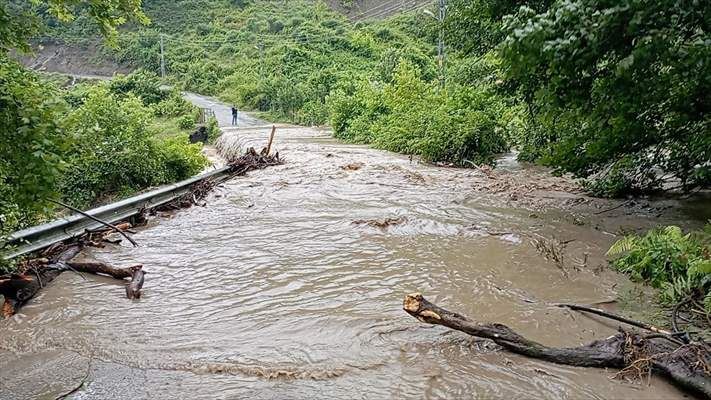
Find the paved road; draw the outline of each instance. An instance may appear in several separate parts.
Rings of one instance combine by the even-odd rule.
[[[231,127],[232,118],[231,114],[230,105],[223,103],[216,99],[189,92],[183,92],[184,98],[199,107],[205,108],[209,108],[213,110],[218,121],[219,127]],[[269,124],[268,122],[256,118],[249,114],[244,112],[240,112],[237,127],[263,126]]]
[[[190,92],[183,92],[184,98],[198,107],[209,108],[213,110],[218,121],[219,127],[232,127],[232,119],[230,105],[223,103],[216,99],[211,97],[205,96]],[[244,112],[240,112],[237,127],[247,127],[268,125],[269,122],[256,118],[249,114]],[[59,74],[69,76],[75,79],[102,80],[110,80],[114,77],[110,76],[83,74],[79,74],[55,72]],[[170,89],[170,85],[163,85],[161,88]]]

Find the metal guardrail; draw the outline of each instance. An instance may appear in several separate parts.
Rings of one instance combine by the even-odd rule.
[[[226,180],[229,176],[230,166],[222,168],[199,175],[189,179],[107,205],[90,210],[85,213],[110,223],[115,223],[137,214],[142,210],[154,208],[172,201],[189,192],[193,184],[208,179],[214,179],[218,181]],[[6,243],[11,250],[2,256],[6,259],[11,259],[49,246],[55,243],[79,236],[90,230],[101,228],[103,225],[80,214],[73,214],[44,224],[18,231],[10,235]]]

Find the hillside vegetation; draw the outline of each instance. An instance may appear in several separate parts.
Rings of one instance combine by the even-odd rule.
[[[270,118],[304,124],[331,124],[337,137],[456,165],[491,162],[495,153],[517,144],[524,160],[537,161],[581,178],[594,194],[616,196],[632,192],[674,188],[686,191],[710,185],[711,139],[708,114],[711,83],[708,2],[655,2],[653,6],[634,0],[612,3],[590,0],[508,2],[501,0],[448,0],[448,13],[442,24],[446,46],[446,73],[439,72],[436,48],[440,24],[432,12],[418,11],[380,21],[352,23],[320,1],[271,2],[214,0],[188,1],[148,0],[143,4],[151,25],[134,24],[121,32],[116,49],[104,48],[103,56],[127,65],[160,72],[160,40],[163,36],[168,79],[191,90],[216,96],[245,108],[265,112]],[[52,23],[48,36],[74,43],[91,40],[100,30],[85,17],[68,26]]]
[[[116,48],[104,47],[104,56],[126,65],[160,72],[160,39],[164,42],[166,73],[171,81],[189,90],[218,97],[241,107],[266,113],[267,118],[303,124],[332,124],[336,136],[347,140],[371,144],[380,148],[421,156],[428,161],[450,162],[458,165],[491,162],[494,154],[505,150],[521,125],[521,119],[505,98],[497,94],[489,80],[473,85],[458,79],[450,79],[447,90],[440,90],[436,54],[437,21],[423,13],[414,13],[380,22],[353,24],[324,4],[304,1],[236,3],[229,1],[154,1],[145,1],[145,12],[153,23],[147,26],[135,26],[122,32]],[[75,44],[93,39],[89,19],[51,30],[51,36]],[[485,61],[471,71],[459,74],[470,80],[473,73],[486,74],[489,61]],[[456,73],[458,57],[451,56],[450,62]]]
[[[198,145],[188,145],[186,130],[163,128],[166,122],[187,118],[194,122],[197,115],[196,110],[176,92],[160,91],[158,78],[150,73],[139,72],[115,79],[109,83],[84,83],[69,89],[64,89],[8,59],[0,57],[0,117],[2,124],[0,135],[3,145],[0,149],[0,235],[37,223],[54,215],[55,210],[47,199],[60,199],[77,207],[86,208],[106,200],[131,194],[143,189],[188,178],[201,170],[207,162]]]

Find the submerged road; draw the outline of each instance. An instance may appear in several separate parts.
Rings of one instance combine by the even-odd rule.
[[[592,211],[572,219],[569,211],[549,206],[533,209],[520,201],[523,191],[505,191],[504,184],[518,177],[528,185],[540,178],[535,169],[518,168],[508,177],[489,178],[483,171],[435,167],[412,162],[407,157],[335,141],[327,131],[298,127],[280,127],[274,144],[287,163],[230,180],[208,197],[207,205],[158,215],[134,235],[141,247],[126,245],[87,249],[82,256],[122,266],[143,263],[147,272],[143,298],[132,302],[125,298],[123,285],[109,278],[63,273],[14,317],[0,323],[0,399],[52,399],[73,390],[72,399],[294,399],[543,398],[548,399],[683,398],[679,391],[657,378],[639,386],[610,379],[612,371],[554,365],[503,352],[490,343],[416,321],[401,310],[403,295],[418,290],[440,305],[478,319],[508,324],[523,334],[550,345],[573,346],[613,334],[617,326],[547,305],[551,302],[588,303],[615,298],[629,281],[602,266],[606,249],[615,237],[608,233],[623,225],[642,226],[665,222],[641,216],[610,213],[594,218]],[[529,240],[536,235],[576,240],[567,246],[569,277],[556,264],[543,258]],[[269,127],[232,128],[223,124],[225,145],[262,147],[267,141]],[[200,104],[211,104],[220,119],[227,107],[201,97]],[[579,204],[577,196],[566,194],[564,204]],[[571,268],[589,253],[585,267]],[[244,114],[244,124],[262,124]],[[564,194],[549,192],[548,196],[558,202]],[[682,220],[683,216],[669,214],[669,220]]]
[[[248,113],[240,111],[238,115],[238,122],[236,125],[232,125],[232,121],[231,106],[211,97],[204,96],[189,92],[183,92],[183,97],[198,107],[205,108],[209,108],[213,110],[216,118],[220,127],[248,127],[268,125],[268,122],[257,118]]]

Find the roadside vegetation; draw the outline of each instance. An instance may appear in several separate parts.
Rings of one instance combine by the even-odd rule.
[[[611,197],[663,189],[688,191],[709,186],[711,178],[711,129],[708,116],[711,86],[711,52],[707,2],[660,1],[650,5],[631,0],[613,3],[596,0],[528,0],[520,3],[497,0],[448,0],[448,14],[442,24],[446,47],[446,69],[439,70],[436,47],[440,24],[430,13],[420,12],[355,25],[320,2],[298,0],[289,2],[150,0],[142,4],[151,24],[135,23],[117,36],[118,48],[104,46],[99,57],[110,58],[122,64],[158,72],[160,68],[160,42],[163,37],[167,75],[175,84],[266,114],[267,118],[303,124],[331,124],[337,137],[421,157],[428,161],[467,165],[493,162],[493,155],[516,145],[523,160],[538,162],[581,179],[591,193]],[[100,27],[87,16],[65,26],[49,18],[47,37],[73,44],[95,46]]]
[[[652,230],[643,235],[628,235],[611,246],[607,254],[612,257],[612,266],[630,277],[633,281],[643,282],[659,290],[659,303],[670,308],[673,315],[674,325],[681,311],[686,312],[685,322],[691,323],[708,328],[711,323],[711,252],[711,221],[700,230],[685,233],[677,226],[660,227]]]
[[[186,134],[179,131],[169,134],[159,129],[161,122],[189,118],[194,121],[198,112],[177,93],[160,90],[160,80],[152,73],[141,71],[107,82],[82,84],[69,88],[59,86],[57,77],[46,78],[28,70],[10,57],[9,51],[25,49],[29,39],[41,25],[38,19],[11,4],[0,9],[3,29],[9,30],[0,38],[0,109],[0,193],[0,236],[39,222],[54,215],[56,211],[48,199],[59,199],[78,207],[85,208],[110,199],[127,195],[146,188],[186,178],[200,171],[207,162],[197,145],[189,145]],[[132,8],[129,2],[121,2],[117,9],[110,5],[98,6],[92,12],[103,25],[101,31],[110,38],[115,27]],[[39,6],[52,6],[59,15],[67,16],[64,1],[50,1]]]

